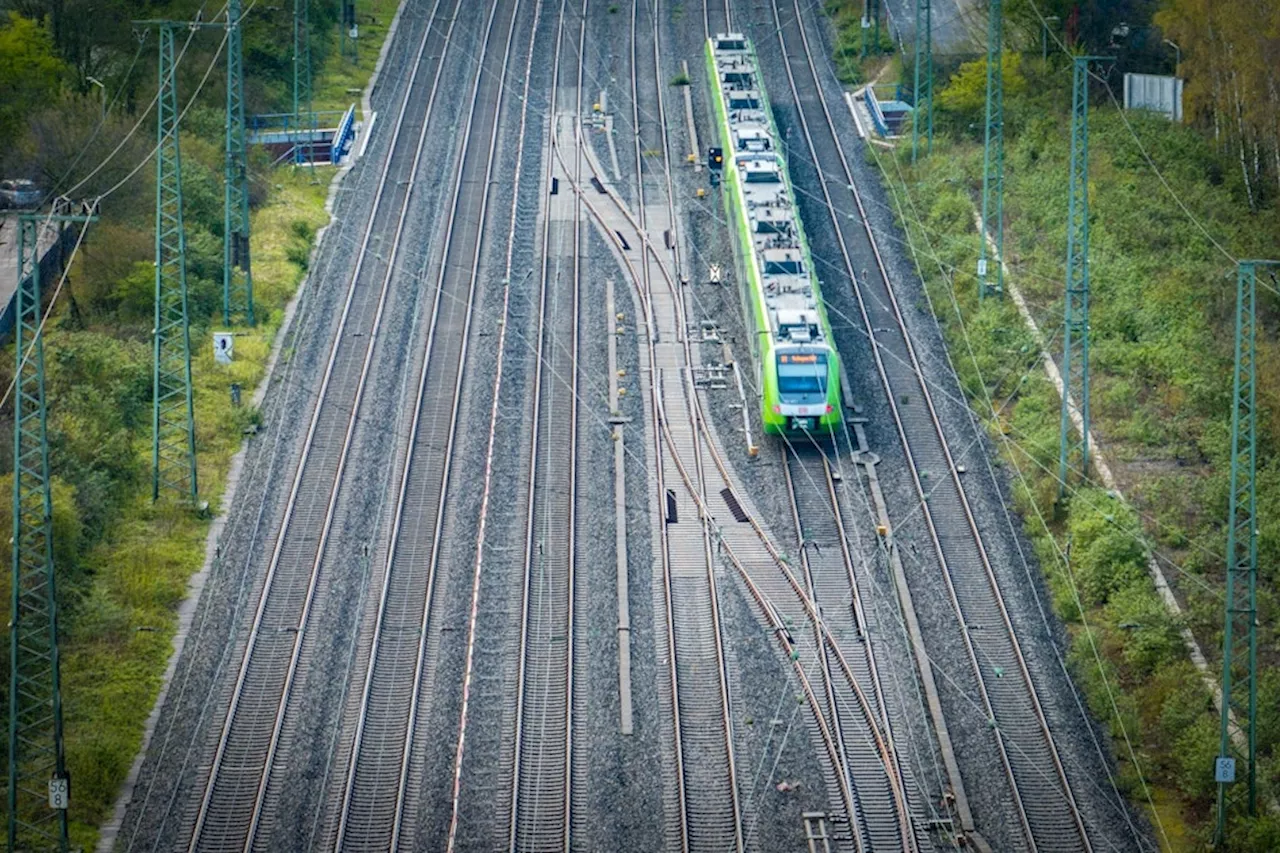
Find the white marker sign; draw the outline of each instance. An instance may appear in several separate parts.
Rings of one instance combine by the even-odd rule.
[[[229,332],[214,332],[213,337],[215,361],[220,364],[227,365],[231,364],[233,359],[233,334]]]
[[[66,810],[69,806],[69,779],[56,777],[49,780],[48,786],[49,798],[49,808],[57,810]]]

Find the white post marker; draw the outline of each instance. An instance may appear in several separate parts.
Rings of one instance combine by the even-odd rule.
[[[233,334],[230,332],[213,332],[213,339],[215,360],[218,364],[227,365],[231,365],[233,358]]]
[[[48,784],[49,802],[49,808],[57,810],[66,810],[69,806],[69,780],[65,777],[55,777],[50,779]]]

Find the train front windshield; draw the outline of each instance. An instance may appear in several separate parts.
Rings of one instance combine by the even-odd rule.
[[[777,359],[777,377],[780,402],[792,404],[813,404],[825,401],[827,394],[827,356],[823,353],[780,353]]]

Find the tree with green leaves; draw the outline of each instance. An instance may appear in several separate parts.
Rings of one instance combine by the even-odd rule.
[[[0,16],[0,91],[6,93],[0,101],[0,139],[9,145],[20,136],[19,131],[30,113],[41,108],[58,96],[66,75],[66,66],[57,56],[52,37],[41,24],[13,12]]]

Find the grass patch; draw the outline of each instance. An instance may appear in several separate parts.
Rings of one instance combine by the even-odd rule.
[[[356,41],[356,63],[342,57],[339,50],[331,50],[326,57],[323,67],[317,71],[313,92],[314,107],[317,111],[344,110],[353,102],[360,112],[360,95],[375,67],[378,56],[399,4],[399,0],[368,0],[358,6],[359,37]]]
[[[827,0],[823,6],[835,32],[835,39],[833,53],[838,78],[847,85],[854,86],[874,78],[876,72],[896,49],[887,21],[881,19],[876,42],[877,30],[873,27],[863,28],[863,0]],[[864,42],[866,46],[866,56],[864,56]]]

